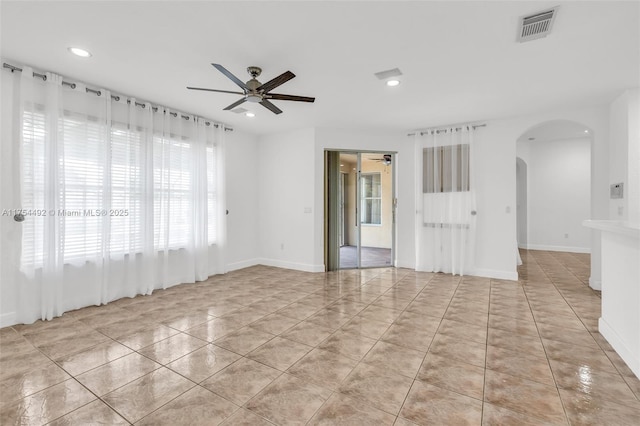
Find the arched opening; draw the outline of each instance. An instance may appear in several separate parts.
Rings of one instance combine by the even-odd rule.
[[[593,131],[584,124],[568,120],[550,120],[538,124],[528,129],[517,139],[516,156],[516,187],[517,207],[516,232],[519,248],[562,252],[583,253],[591,253],[591,235],[590,230],[582,226],[582,221],[591,217],[591,148],[593,136]]]

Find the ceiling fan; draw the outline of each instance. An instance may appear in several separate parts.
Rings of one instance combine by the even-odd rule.
[[[251,66],[247,68],[247,72],[251,75],[251,79],[245,83],[243,82],[220,64],[212,63],[212,65],[242,89],[242,92],[192,87],[187,87],[187,89],[244,95],[241,99],[224,108],[224,110],[231,110],[245,102],[259,103],[277,115],[283,112],[269,100],[282,100],[306,102],[314,102],[316,98],[291,95],[271,93],[272,90],[295,77],[291,71],[287,71],[271,80],[263,84],[256,79],[261,74],[262,69],[255,66]]]
[[[385,154],[381,157],[383,158],[372,158],[373,161],[378,161],[383,163],[388,166],[389,165],[391,165],[392,161],[392,156],[389,154]]]

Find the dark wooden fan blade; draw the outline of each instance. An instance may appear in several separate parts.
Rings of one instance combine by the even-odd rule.
[[[243,92],[239,92],[222,90],[213,89],[203,88],[191,87],[187,87],[187,89],[194,90],[206,91],[215,92],[226,93],[233,94],[244,95],[244,93]]]
[[[245,92],[250,90],[249,89],[244,82],[243,82],[221,65],[212,63],[212,65],[222,73],[245,91]]]
[[[281,94],[269,93],[266,97],[270,99],[281,100],[297,101],[306,102],[314,102],[315,98],[311,97],[307,97],[291,95]]]
[[[286,72],[271,80],[263,84],[256,89],[258,91],[263,91],[263,93],[266,93],[273,89],[290,80],[296,76],[291,71],[286,71]]]
[[[282,113],[282,110],[281,110],[272,103],[265,99],[264,99],[259,103],[271,111],[276,114],[278,114]]]
[[[245,99],[244,97],[230,105],[223,109],[226,110],[231,110],[240,105],[246,101],[246,97]]]

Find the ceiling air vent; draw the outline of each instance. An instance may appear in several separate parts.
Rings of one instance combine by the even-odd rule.
[[[383,80],[393,77],[402,76],[402,72],[397,68],[393,68],[395,69],[392,69],[375,73],[374,74],[378,79]]]
[[[546,37],[551,32],[552,26],[556,16],[558,7],[552,8],[552,9],[526,16],[521,17],[518,33],[518,42],[524,42]]]

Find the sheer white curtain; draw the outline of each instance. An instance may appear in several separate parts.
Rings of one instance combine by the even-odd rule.
[[[210,275],[224,272],[225,223],[224,170],[224,133],[221,126],[202,119],[112,94],[106,90],[89,89],[77,82],[73,88],[63,84],[60,76],[48,72],[46,81],[33,76],[33,71],[26,66],[15,78],[15,134],[19,144],[20,178],[15,180],[25,220],[14,225],[21,228],[21,254],[18,269],[18,303],[17,322],[30,323],[38,319],[50,319],[68,310],[94,304],[103,304],[121,297],[148,294],[157,288],[204,280]]]
[[[474,169],[473,164],[473,129],[470,125],[459,128],[454,128],[417,133],[415,139],[416,179],[416,269],[422,271],[450,273],[460,275],[472,273],[474,264],[476,217]]]

